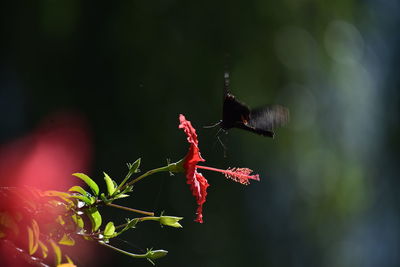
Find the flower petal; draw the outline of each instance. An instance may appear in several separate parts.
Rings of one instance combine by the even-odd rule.
[[[191,191],[193,195],[196,199],[196,201],[198,205],[197,212],[196,210],[197,217],[195,220],[196,222],[203,223],[203,221],[202,216],[203,218],[202,212],[203,204],[205,203],[207,194],[207,189],[209,185],[208,182],[203,175],[195,170],[193,176],[191,177],[190,178],[187,174],[187,182],[190,186]]]
[[[189,142],[190,146],[189,150],[185,158],[184,167],[186,171],[187,176],[193,177],[197,163],[200,161],[205,161],[201,156],[198,146],[198,140],[197,136],[196,131],[191,124],[191,122],[187,120],[186,119],[184,115],[180,114],[179,119],[180,119],[180,123],[179,128],[184,130],[184,131],[187,136],[187,141]]]
[[[198,140],[197,136],[196,131],[191,124],[191,122],[187,120],[186,119],[184,115],[180,114],[179,117],[180,122],[179,127],[180,129],[184,129],[184,131],[187,136],[187,138],[188,142],[192,145],[198,146]]]

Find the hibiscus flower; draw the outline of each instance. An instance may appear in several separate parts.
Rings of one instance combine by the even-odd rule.
[[[197,163],[206,161],[202,157],[199,150],[197,134],[190,121],[186,120],[184,115],[180,114],[179,119],[180,121],[179,128],[184,130],[184,131],[187,136],[187,140],[190,145],[189,150],[183,161],[183,167],[185,171],[187,182],[190,186],[191,191],[196,200],[198,206],[197,208],[195,221],[201,223],[203,222],[203,204],[205,203],[207,194],[207,189],[209,185],[207,179],[202,174],[197,171],[197,169],[205,169],[210,171],[214,171],[222,173],[228,178],[245,185],[249,184],[249,180],[260,180],[258,174],[251,176],[252,170],[247,168],[229,168],[225,170],[199,165]]]

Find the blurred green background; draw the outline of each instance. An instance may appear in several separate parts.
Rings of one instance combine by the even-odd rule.
[[[120,203],[135,208],[185,217],[182,229],[161,228],[155,223],[142,224],[122,237],[120,246],[132,251],[141,252],[150,247],[169,250],[168,256],[158,261],[158,266],[394,266],[399,264],[400,231],[398,181],[400,36],[398,32],[400,5],[396,0],[347,1],[295,0],[273,1],[105,1],[48,0],[29,2],[7,1],[1,4],[0,119],[0,141],[2,145],[31,132],[42,119],[56,112],[73,112],[86,119],[91,131],[93,155],[88,173],[103,186],[102,170],[119,181],[126,173],[125,163],[142,157],[142,171],[163,166],[168,158],[176,162],[186,154],[188,146],[182,131],[178,129],[178,114],[183,113],[197,129],[202,153],[208,167],[249,167],[261,175],[261,181],[244,186],[225,179],[217,173],[201,171],[210,183],[207,202],[204,207],[204,225],[193,222],[196,205],[182,175],[157,174],[139,183],[132,198]],[[228,149],[226,159],[215,137],[216,129],[202,128],[221,119],[223,74],[227,68],[231,74],[231,90],[242,101],[253,107],[276,103],[290,107],[291,119],[289,125],[278,130],[275,140],[236,130],[221,136]],[[100,247],[94,266],[150,266],[147,262],[133,259]],[[128,214],[105,210],[107,216],[123,219]]]

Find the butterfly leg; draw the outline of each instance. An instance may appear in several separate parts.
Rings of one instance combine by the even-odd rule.
[[[219,142],[223,148],[224,152],[224,158],[228,157],[227,156],[227,152],[226,154],[227,149],[228,148],[224,145],[219,136],[217,136],[217,138]]]
[[[203,128],[212,128],[217,126],[221,124],[222,121],[218,121],[218,122],[212,125],[207,126],[203,126]]]
[[[224,158],[228,157],[227,156],[227,152],[226,154],[227,148],[222,141],[219,135],[219,134],[222,130],[225,134],[229,133],[222,128],[220,128],[216,134],[216,137],[219,142],[221,145],[224,151]]]

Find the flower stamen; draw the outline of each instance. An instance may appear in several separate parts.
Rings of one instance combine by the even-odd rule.
[[[227,170],[223,170],[206,166],[196,165],[197,168],[213,171],[219,172],[224,174],[226,178],[230,179],[236,182],[238,182],[242,184],[247,185],[250,183],[249,180],[254,180],[259,181],[260,179],[258,174],[253,175],[249,175],[253,172],[251,169],[247,168],[228,168]]]

